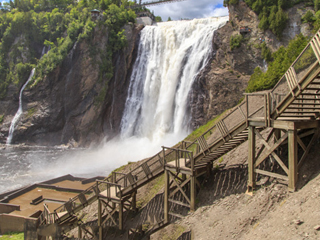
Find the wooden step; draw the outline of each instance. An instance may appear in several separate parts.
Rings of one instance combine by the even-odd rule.
[[[320,93],[302,93],[299,95],[306,96],[316,96],[320,95]]]
[[[320,111],[320,106],[318,107],[287,107],[287,109],[306,109],[315,110],[319,109]]]
[[[319,101],[319,102],[315,103],[309,102],[304,102],[294,103],[296,102],[289,104],[292,105],[320,105],[320,101],[320,99],[308,99],[302,98],[298,98],[294,100],[308,101],[306,100],[311,101],[311,100],[314,101]]]
[[[302,111],[300,110],[296,111],[292,111],[289,109],[290,110],[285,110],[284,113],[287,114],[287,113],[290,114],[301,114],[299,115],[303,114],[302,115],[305,113],[316,113],[319,111]]]
[[[310,87],[308,87],[304,90],[312,90],[316,91],[320,90],[320,88]]]
[[[285,118],[284,117],[288,118],[292,118],[292,121],[295,117],[295,119],[302,118],[313,118],[316,116],[314,115],[308,115],[306,114],[302,115],[298,116],[300,115],[281,114],[281,115],[277,117],[281,117]]]

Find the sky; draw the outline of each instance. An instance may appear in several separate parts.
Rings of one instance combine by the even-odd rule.
[[[172,20],[189,19],[200,18],[211,17],[224,16],[228,15],[228,9],[223,6],[223,0],[179,0],[181,1],[170,3],[147,7],[152,11],[153,11],[155,16],[161,16],[163,21],[167,21],[169,16]],[[156,0],[141,0],[143,2],[158,1]],[[6,1],[8,2],[9,0],[2,1],[4,2]]]
[[[217,16],[224,16],[228,15],[228,9],[223,6],[223,0],[186,0],[182,1],[170,3],[152,6],[148,6],[149,9],[154,12],[154,16],[161,16],[163,21],[167,21],[169,16],[173,20],[188,19],[201,18]],[[147,0],[148,2],[157,0]],[[143,0],[141,2],[147,1]]]

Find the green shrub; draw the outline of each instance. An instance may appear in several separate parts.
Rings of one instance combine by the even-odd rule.
[[[252,10],[256,12],[259,17],[260,22],[259,23],[259,28],[263,30],[271,29],[278,38],[281,38],[283,30],[287,24],[288,16],[283,10],[293,6],[293,5],[299,3],[291,0],[267,0],[269,1],[261,0],[244,0],[247,4]]]
[[[241,45],[242,40],[243,42],[243,36],[241,34],[237,34],[239,35],[231,36],[230,41],[230,45],[232,51],[235,48],[239,48]]]
[[[271,51],[268,47],[264,41],[261,45],[261,54],[263,58],[264,59],[268,62],[270,62],[272,59],[272,55]]]
[[[100,65],[100,79],[112,77],[113,69],[112,58],[113,54],[126,46],[126,40],[123,27],[126,23],[135,21],[136,15],[128,6],[135,3],[122,0],[120,8],[120,1],[116,0],[101,0],[97,1],[85,0],[78,1],[66,0],[52,1],[42,0],[32,1],[26,0],[10,1],[11,11],[0,11],[0,100],[6,96],[7,88],[10,83],[20,84],[25,81],[33,67],[37,66],[32,86],[34,86],[60,65],[70,52],[76,41],[83,40],[91,41],[93,38],[93,32],[97,24],[103,29],[109,29],[109,34],[108,45],[101,58],[96,63]],[[91,18],[90,9],[99,8],[104,10],[103,21],[94,22]],[[42,46],[44,45],[52,49],[40,59],[39,50],[35,50],[35,46]]]
[[[239,0],[224,0],[223,4],[226,8],[228,5],[235,5],[239,3]]]
[[[273,61],[269,63],[268,69],[264,74],[259,67],[256,68],[250,78],[246,92],[253,92],[272,88],[280,79],[290,66],[294,60],[298,57],[301,52],[308,43],[309,39],[301,34],[298,34],[294,39],[290,41],[288,47],[286,48],[282,46],[275,52],[272,55]]]
[[[309,10],[301,19],[302,23],[312,23],[316,21],[316,19],[313,13]]]

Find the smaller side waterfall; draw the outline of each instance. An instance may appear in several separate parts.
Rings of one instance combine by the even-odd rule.
[[[11,144],[12,139],[16,124],[17,124],[23,111],[22,108],[22,95],[25,88],[28,84],[29,82],[32,78],[34,74],[35,70],[35,68],[33,68],[26,83],[23,85],[20,91],[19,100],[19,106],[18,110],[15,115],[11,123],[9,130],[8,138],[7,139],[6,144],[9,145]]]

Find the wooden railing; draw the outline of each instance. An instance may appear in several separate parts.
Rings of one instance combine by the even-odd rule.
[[[173,148],[165,147],[163,146],[164,160],[165,163],[172,162],[170,161],[175,161],[175,165],[178,169],[179,168],[181,167],[181,163],[180,160],[182,160],[184,164],[184,166],[190,165],[192,170],[194,169],[194,165],[193,152],[191,151],[186,150],[177,148]],[[165,154],[165,152],[168,152],[168,149],[170,153],[169,154]]]
[[[277,112],[280,105],[287,99],[290,94],[294,95],[294,89],[300,86],[301,82],[309,76],[319,64],[320,56],[320,31],[315,36],[292,64],[289,69],[275,86],[272,90],[261,93],[245,94],[246,99],[243,102],[210,128],[198,138],[192,142],[183,141],[175,148],[171,148],[163,147],[163,150],[156,154],[145,162],[126,174],[117,172],[113,172],[111,176],[102,181],[98,181],[92,186],[63,205],[58,208],[51,214],[46,204],[43,212],[40,216],[40,222],[47,224],[53,223],[59,220],[63,215],[58,214],[65,212],[69,214],[74,212],[82,207],[90,200],[97,197],[100,192],[110,189],[110,186],[116,186],[117,191],[116,193],[118,197],[122,197],[122,193],[127,187],[137,188],[147,182],[154,173],[162,173],[165,163],[169,161],[176,161],[176,167],[180,164],[179,159],[184,158],[186,164],[190,163],[193,169],[197,156],[204,154],[212,148],[217,141],[222,139],[226,141],[232,132],[245,122],[248,124],[249,119],[255,117],[263,117],[265,122],[265,126],[269,126],[272,119],[272,113]],[[258,107],[250,107],[249,98],[261,96],[264,100],[262,106]],[[253,106],[257,106],[256,102]]]

